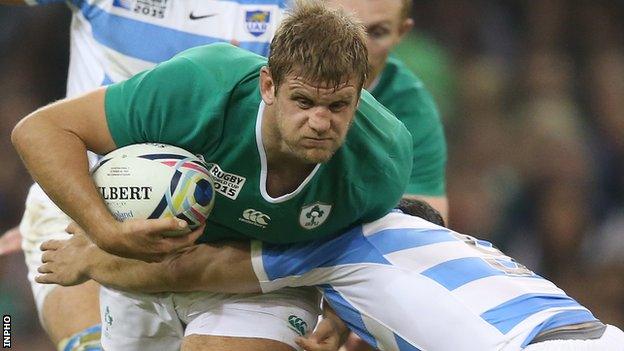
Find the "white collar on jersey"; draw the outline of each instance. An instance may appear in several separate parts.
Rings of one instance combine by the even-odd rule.
[[[317,172],[322,164],[318,163],[315,167],[305,179],[293,192],[274,198],[269,195],[266,189],[267,172],[268,172],[267,162],[265,150],[263,145],[261,129],[263,114],[265,106],[265,102],[261,101],[258,110],[256,121],[256,128],[255,130],[257,147],[261,163],[261,169],[259,185],[259,189],[262,196],[267,202],[274,203],[278,203],[286,201],[290,199],[302,191],[303,188],[307,185]]]

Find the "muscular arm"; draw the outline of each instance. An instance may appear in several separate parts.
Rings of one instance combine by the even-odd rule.
[[[80,228],[75,226],[70,229],[75,235],[70,239],[62,241],[54,240],[46,242],[41,246],[44,251],[42,259],[44,263],[38,270],[42,275],[35,278],[40,283],[54,283],[62,285],[76,285],[90,279],[119,290],[142,292],[158,292],[171,291],[175,292],[204,291],[226,293],[248,293],[261,292],[260,286],[252,267],[249,242],[229,242],[225,244],[204,244],[188,247],[168,255],[162,262],[152,263],[116,256],[103,251],[91,242]]]
[[[40,184],[53,201],[71,217],[92,234],[92,238],[98,245],[104,243],[100,235],[117,223],[109,212],[98,194],[89,174],[86,148],[102,154],[114,149],[115,145],[109,132],[105,118],[104,105],[105,89],[100,89],[77,98],[62,100],[39,109],[21,120],[14,129],[11,135],[12,142],[35,181]],[[107,245],[101,245],[106,249]]]
[[[220,244],[202,244],[189,247],[169,256],[163,263],[164,269],[170,277],[170,283],[166,291],[207,291],[223,293],[261,293],[260,285],[252,267],[249,242],[228,242]]]
[[[181,250],[169,256],[161,262],[152,263],[115,256],[98,249],[97,259],[92,261],[87,271],[89,276],[100,284],[122,290],[153,293],[154,292],[178,292],[205,291],[223,293],[252,293],[261,292],[259,284],[253,271],[249,257],[249,244],[237,245],[231,243],[226,246],[216,246],[204,244],[192,246]]]
[[[13,130],[11,137],[14,145],[32,176],[58,206],[82,227],[86,229],[91,239],[104,250],[128,257],[156,258],[175,249],[190,245],[195,238],[189,236],[163,239],[159,234],[164,231],[186,229],[186,222],[171,218],[154,220],[117,222],[108,210],[99,195],[89,173],[86,149],[102,154],[107,153],[116,147],[107,124],[104,104],[106,88],[101,88],[80,97],[62,100],[37,110],[20,121]]]

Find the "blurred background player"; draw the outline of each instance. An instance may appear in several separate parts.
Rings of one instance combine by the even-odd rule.
[[[249,3],[245,1],[150,1],[108,0],[102,1],[84,0],[67,3],[72,13],[72,21],[70,33],[70,60],[67,84],[67,96],[71,97],[79,95],[100,86],[124,80],[141,71],[150,68],[184,50],[195,46],[223,41],[232,43],[261,55],[267,55],[270,40],[280,21],[285,5],[285,1],[269,0],[258,3]],[[100,316],[98,298],[99,286],[93,282],[70,288],[40,285],[33,281],[36,268],[40,263],[39,245],[48,238],[60,238],[66,235],[65,228],[70,221],[35,183],[31,188],[20,228],[23,237],[22,245],[29,270],[28,274],[40,319],[54,344],[60,347],[68,341],[74,343],[81,338],[93,344],[93,338],[86,338],[80,332],[88,328],[88,334],[97,334]],[[28,5],[47,4],[55,1],[24,0]],[[17,237],[18,232],[14,229],[3,240]],[[2,3],[17,4],[21,1],[2,1]],[[90,155],[92,163],[96,155]]]
[[[45,265],[41,267],[42,281],[75,284],[92,277],[105,285],[133,291],[205,290],[216,292],[268,292],[288,286],[317,286],[338,315],[368,343],[384,350],[436,350],[440,351],[479,350],[569,350],[624,351],[624,333],[617,327],[607,326],[594,317],[591,312],[549,281],[537,275],[501,252],[488,242],[444,228],[440,215],[424,202],[410,200],[401,202],[399,208],[407,214],[396,212],[376,221],[354,228],[334,239],[287,245],[272,245],[259,242],[200,245],[170,257],[163,263],[153,264],[125,259],[106,253],[91,242],[76,224],[71,230],[78,236],[66,242],[52,241],[43,245],[51,251],[44,253]]]

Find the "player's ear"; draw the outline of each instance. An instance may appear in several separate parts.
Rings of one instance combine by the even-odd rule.
[[[410,32],[414,25],[414,21],[410,18],[405,18],[399,27],[399,31],[400,39],[404,39],[403,38],[406,34]]]
[[[276,92],[275,85],[268,67],[262,66],[260,73],[260,90],[262,98],[266,105],[271,105],[275,102]]]

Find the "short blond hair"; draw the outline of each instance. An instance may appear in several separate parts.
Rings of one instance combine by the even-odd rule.
[[[279,27],[270,45],[270,54],[268,60],[268,67],[276,89],[281,85],[286,76],[293,73],[306,80],[326,84],[331,87],[337,88],[352,78],[356,79],[360,89],[365,82],[368,70],[368,53],[366,47],[366,33],[362,24],[352,16],[341,10],[328,8],[319,1],[313,0],[295,0],[291,9]]]

